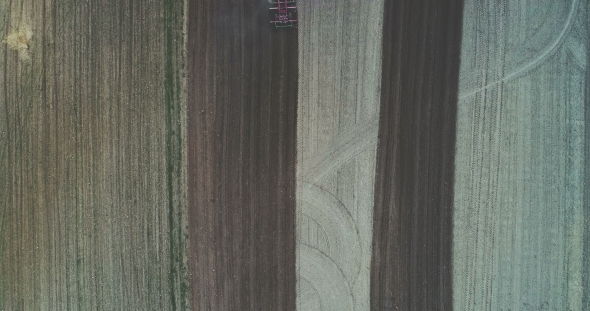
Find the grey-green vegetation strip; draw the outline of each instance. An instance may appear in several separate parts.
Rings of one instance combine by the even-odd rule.
[[[170,292],[171,310],[189,310],[189,289],[187,272],[188,264],[187,244],[188,234],[187,222],[186,167],[186,126],[185,59],[185,5],[184,0],[166,0],[165,5],[165,18],[164,22],[166,37],[165,99],[166,103],[166,141],[167,163],[168,213],[170,248],[169,252],[170,260],[169,282]]]
[[[5,218],[4,214],[6,210],[7,200],[6,191],[3,191],[6,187],[8,176],[6,157],[7,145],[4,143],[8,125],[6,113],[4,111],[4,117],[0,119],[0,266],[2,268],[4,244],[2,241],[2,237],[4,236]],[[6,35],[5,31],[6,7],[7,5],[5,0],[0,0],[0,38],[2,38]],[[4,308],[4,288],[5,279],[2,275],[3,270],[0,270],[0,308]],[[0,66],[0,75],[5,74],[5,70],[4,66]],[[0,110],[6,110],[6,104],[2,105],[0,103]]]
[[[589,142],[588,137],[589,114],[588,69],[588,1],[580,0],[541,1],[532,6],[517,0],[494,2],[467,0],[465,4],[458,113],[455,186],[453,267],[454,305],[455,310],[589,310],[588,249],[589,206],[588,197]]]

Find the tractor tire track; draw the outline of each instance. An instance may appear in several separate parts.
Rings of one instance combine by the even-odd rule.
[[[578,0],[572,0],[569,13],[559,34],[553,43],[547,47],[544,51],[524,66],[513,71],[505,75],[500,79],[494,81],[478,88],[465,93],[461,92],[459,96],[459,100],[463,100],[480,92],[503,83],[519,77],[535,67],[554,52],[555,52],[556,48],[561,45],[567,35],[568,31],[571,27],[572,22],[575,16],[576,11],[578,7]]]

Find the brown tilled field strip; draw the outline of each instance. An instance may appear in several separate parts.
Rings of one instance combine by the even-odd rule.
[[[298,60],[297,31],[270,29],[265,1],[205,0],[188,4],[188,132],[189,246],[189,264],[191,276],[193,310],[295,310],[295,150]]]
[[[461,31],[462,0],[435,1],[419,0],[401,0],[397,1],[385,1],[385,17],[384,21],[381,107],[375,183],[375,201],[373,247],[373,258],[371,270],[371,310],[452,310],[452,273],[451,269],[452,219],[455,127]]]

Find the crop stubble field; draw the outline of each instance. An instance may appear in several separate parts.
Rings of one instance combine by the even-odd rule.
[[[558,1],[540,1],[533,7],[525,6],[523,1],[492,2],[482,5],[477,1],[466,1],[460,77],[460,94],[458,108],[453,259],[455,309],[460,310],[589,310],[590,269],[588,253],[589,204],[588,199],[589,139],[587,127],[589,123],[589,72],[587,64],[589,50],[588,1],[580,0]]]
[[[298,250],[297,257],[297,310],[368,310],[369,306],[373,195],[379,107],[382,13],[383,1],[348,1],[299,1],[300,26],[298,30],[300,46],[299,59],[300,69],[297,123],[297,246]]]
[[[186,250],[183,232],[186,203],[185,166],[185,111],[183,89],[183,2],[155,1],[16,1],[0,1],[1,36],[17,33],[25,34],[20,40],[30,40],[21,51],[12,50],[8,44],[2,44],[0,50],[0,234],[0,307],[9,310],[79,310],[102,309],[138,310],[179,308],[187,304]]]

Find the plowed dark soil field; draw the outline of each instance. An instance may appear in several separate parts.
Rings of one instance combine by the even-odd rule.
[[[385,15],[383,35],[383,50],[381,108],[375,184],[375,199],[373,243],[373,259],[371,269],[371,310],[452,310],[452,274],[451,267],[452,221],[455,128],[463,0],[430,1],[426,0],[385,1]]]
[[[295,178],[298,41],[297,32],[293,30],[270,30],[268,15],[268,2],[259,0],[237,1],[206,0],[188,3],[188,127],[189,255],[192,307],[197,310],[295,310]]]

